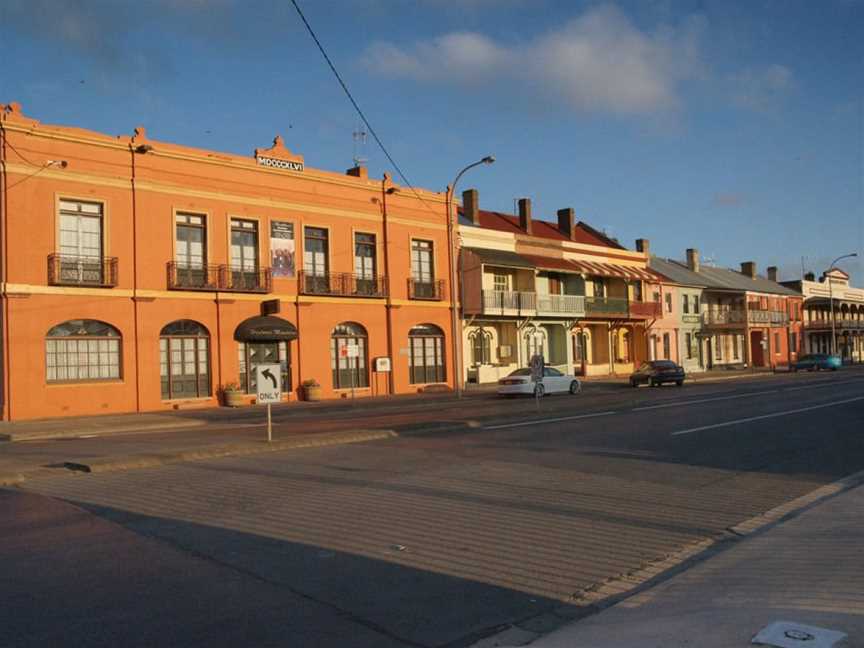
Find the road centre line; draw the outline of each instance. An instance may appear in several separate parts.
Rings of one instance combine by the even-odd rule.
[[[824,387],[842,385],[862,382],[862,379],[850,379],[852,380],[839,381],[825,380],[819,381],[809,385],[805,385],[794,387],[785,388],[781,391],[794,391],[808,389],[814,389]]]
[[[633,411],[640,411],[679,406],[683,406],[708,402],[742,398],[773,393],[778,393],[782,390],[777,389],[773,389],[741,394],[736,394],[724,396],[683,401],[677,401],[633,408]]]
[[[858,401],[864,400],[864,396],[852,398],[800,408],[785,411],[733,420],[720,423],[686,429],[671,433],[671,437],[685,434],[735,425],[743,423],[785,416],[793,414],[815,410]]]
[[[606,411],[604,412],[594,413],[555,418],[541,419],[496,425],[492,426],[482,426],[486,430],[491,430],[509,428],[565,421],[583,419],[617,414],[617,411]]]

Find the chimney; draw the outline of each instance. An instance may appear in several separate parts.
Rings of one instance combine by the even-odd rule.
[[[809,281],[814,281],[816,280],[815,275],[813,272],[808,272],[804,274],[804,280]]]
[[[573,239],[573,228],[575,223],[574,212],[574,208],[565,208],[557,210],[558,222],[558,230],[569,239]]]
[[[518,202],[519,220],[520,228],[531,236],[532,232],[531,207],[531,200],[528,198],[520,198]]]
[[[771,266],[766,269],[767,274],[767,278],[771,281],[776,282],[778,281],[778,268],[775,266]]]
[[[756,263],[752,261],[746,262],[741,262],[741,273],[746,276],[752,279],[756,279]]]
[[[686,250],[687,266],[691,271],[696,272],[700,272],[700,260],[699,253],[698,249],[692,248]]]
[[[346,171],[346,175],[351,176],[357,177],[363,179],[368,179],[368,171],[367,167],[358,165],[351,168]]]
[[[462,197],[463,205],[463,213],[464,217],[472,222],[476,226],[480,226],[479,207],[479,192],[475,189],[470,189],[463,191]]]
[[[650,243],[648,239],[640,238],[641,239],[636,239],[635,243],[637,251],[643,253],[650,258]]]

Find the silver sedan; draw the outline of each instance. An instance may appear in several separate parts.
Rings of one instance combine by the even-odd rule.
[[[545,367],[542,381],[533,382],[531,378],[531,368],[517,369],[504,378],[499,379],[497,394],[502,395],[536,395],[541,396],[554,393],[565,393],[576,394],[581,392],[581,383],[576,377],[563,374],[555,368]]]

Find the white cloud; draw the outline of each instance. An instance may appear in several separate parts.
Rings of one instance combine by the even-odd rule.
[[[522,43],[499,42],[476,32],[454,32],[403,49],[391,43],[377,43],[367,50],[363,61],[370,70],[387,76],[423,82],[505,84],[510,93],[521,88],[540,97],[560,101],[577,110],[643,114],[661,112],[676,108],[680,104],[679,87],[682,82],[700,76],[703,70],[699,45],[702,23],[697,19],[689,20],[679,27],[664,26],[651,33],[641,30],[613,5],[600,5],[556,29]]]
[[[798,83],[791,69],[777,63],[763,66],[749,67],[728,77],[731,101],[738,107],[763,111],[771,110],[783,99],[798,88]]]

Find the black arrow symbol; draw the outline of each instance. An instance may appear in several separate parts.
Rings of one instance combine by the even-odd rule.
[[[266,369],[261,372],[262,376],[271,380],[273,385],[273,389],[277,389],[277,380],[275,376],[271,373],[269,369]]]

